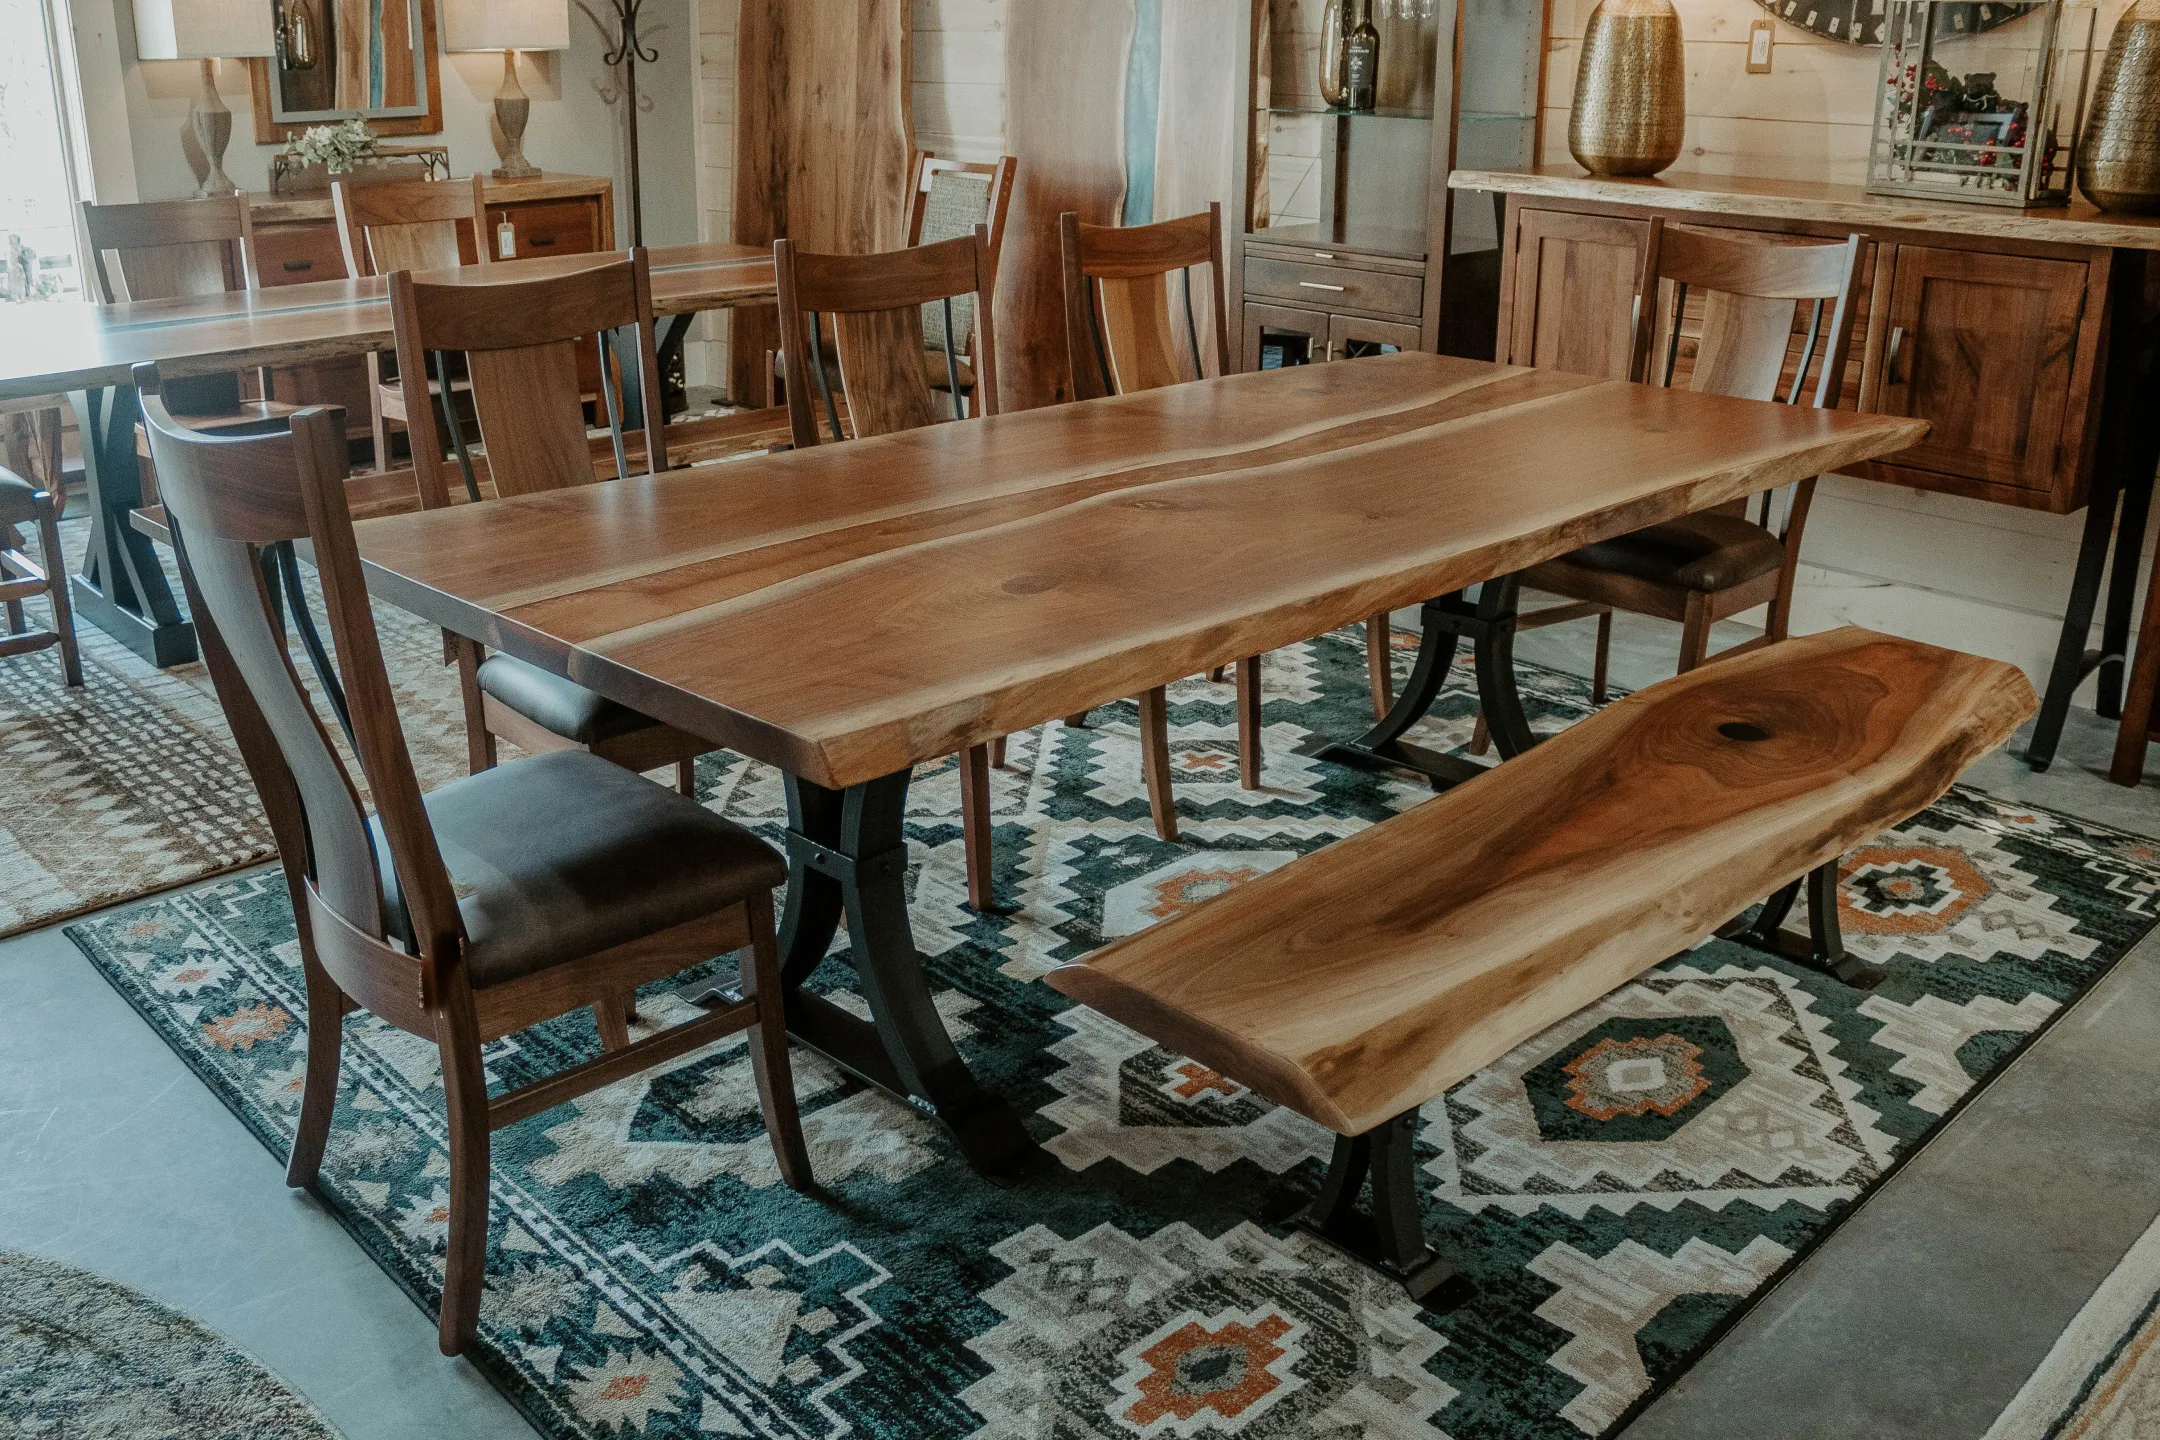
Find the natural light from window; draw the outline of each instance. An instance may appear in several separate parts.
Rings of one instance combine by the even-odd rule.
[[[0,0],[0,35],[16,37],[0,48],[0,300],[19,301],[68,295],[80,290],[67,173],[67,158],[41,0]]]

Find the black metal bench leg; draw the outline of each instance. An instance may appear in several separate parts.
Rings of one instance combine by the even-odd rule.
[[[959,1055],[934,1005],[907,915],[904,819],[909,772],[904,771],[839,791],[787,776],[789,887],[779,935],[789,1034],[858,1077],[943,1123],[975,1171],[994,1180],[1015,1177],[1035,1163],[1040,1151],[1006,1102],[982,1087]],[[802,987],[829,948],[844,915],[860,989],[873,1017],[866,1021]]]
[[[1337,1136],[1330,1166],[1318,1196],[1291,1221],[1399,1283],[1413,1301],[1435,1310],[1452,1309],[1472,1294],[1472,1287],[1426,1241],[1417,1190],[1413,1143],[1419,1111],[1410,1110],[1359,1136]],[[1369,1178],[1372,1195],[1370,1216],[1361,1214],[1356,1203]]]
[[[1719,930],[1719,936],[1824,972],[1855,988],[1867,989],[1879,984],[1884,975],[1844,948],[1838,912],[1839,858],[1814,868],[1803,880],[1792,882],[1769,897],[1752,917],[1740,917]],[[1809,934],[1805,939],[1783,928],[1804,883],[1808,897]]]
[[[1522,710],[1513,675],[1512,647],[1519,581],[1513,574],[1484,582],[1474,603],[1460,591],[1425,602],[1420,611],[1421,642],[1418,657],[1403,691],[1383,718],[1356,740],[1318,744],[1304,750],[1318,758],[1363,769],[1407,769],[1427,777],[1439,791],[1484,773],[1484,765],[1403,741],[1401,737],[1424,718],[1443,689],[1461,638],[1471,639],[1481,702],[1501,757],[1511,758],[1535,744]]]

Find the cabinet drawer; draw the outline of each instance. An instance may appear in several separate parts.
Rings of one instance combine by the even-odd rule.
[[[599,248],[596,242],[596,209],[586,201],[544,202],[505,207],[515,234],[516,258],[564,254],[592,253]]]
[[[1245,267],[1245,290],[1251,295],[1297,303],[1417,318],[1423,309],[1423,280],[1418,276],[1376,272],[1329,265],[1286,261],[1248,255]]]
[[[263,288],[346,278],[345,265],[334,222],[324,221],[260,228],[254,232],[259,285]]]

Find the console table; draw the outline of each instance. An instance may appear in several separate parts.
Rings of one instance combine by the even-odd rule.
[[[1521,170],[1455,170],[1450,187],[1505,195],[1497,360],[1625,378],[1641,249],[1652,215],[1692,226],[1835,238],[1859,232],[1868,252],[1843,406],[1930,420],[1932,429],[1921,444],[1853,471],[1889,483],[2061,514],[2087,512],[2060,638],[2026,757],[2035,770],[2051,764],[2074,689],[2097,669],[2099,713],[2119,719],[2141,546],[2160,452],[2160,398],[2152,389],[2160,313],[2160,220],[2104,215],[2087,204],[2025,211],[1868,195],[1858,186],[1711,176],[1634,180],[1591,177],[1570,165]],[[2098,651],[2086,648],[2113,539],[2115,556]]]

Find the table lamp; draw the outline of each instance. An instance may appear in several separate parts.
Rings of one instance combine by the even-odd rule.
[[[230,139],[233,117],[215,88],[217,60],[271,56],[274,50],[272,7],[263,0],[133,0],[139,60],[200,60],[202,85],[190,108],[189,125],[208,162],[208,172],[200,178],[196,193],[199,197],[233,193],[240,188],[223,172],[223,158]]]
[[[504,59],[503,79],[493,101],[496,120],[504,137],[505,154],[492,175],[499,179],[531,178],[542,173],[528,162],[521,147],[531,105],[517,78],[516,63],[518,51],[565,50],[570,47],[567,0],[449,0],[445,15],[445,47],[452,52],[503,51]]]

